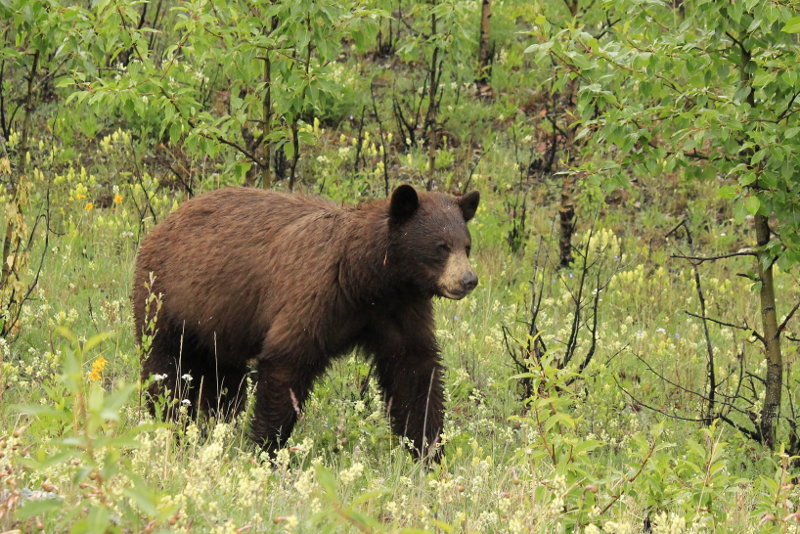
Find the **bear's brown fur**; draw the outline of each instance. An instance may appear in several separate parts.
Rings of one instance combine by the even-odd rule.
[[[390,199],[341,208],[319,198],[243,188],[224,188],[192,199],[154,228],[144,240],[137,257],[133,295],[136,335],[139,342],[157,307],[145,305],[149,295],[161,295],[162,306],[155,321],[156,329],[149,356],[143,360],[143,378],[163,375],[149,387],[151,396],[168,393],[196,408],[234,413],[242,408],[243,381],[253,361],[257,372],[252,432],[254,439],[273,453],[288,437],[315,380],[334,358],[358,347],[373,358],[395,433],[410,438],[418,455],[426,455],[439,438],[443,421],[441,366],[434,330],[432,296],[462,298],[478,284],[468,260],[470,238],[466,226],[480,203],[477,191],[458,197],[434,193],[418,193],[409,185],[398,186]],[[191,383],[180,377],[191,374]]]

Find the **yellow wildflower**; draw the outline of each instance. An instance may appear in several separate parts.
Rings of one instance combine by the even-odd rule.
[[[90,211],[95,208],[92,202],[87,202],[84,208],[86,211]]]
[[[91,371],[88,374],[89,379],[92,381],[96,381],[102,379],[102,373],[107,363],[107,359],[100,357],[93,362]]]
[[[114,204],[118,204],[122,203],[123,198],[121,194],[117,193],[114,197],[113,200]]]
[[[76,198],[79,200],[86,198],[86,195],[82,194],[83,193],[78,193],[77,195],[76,193]]]

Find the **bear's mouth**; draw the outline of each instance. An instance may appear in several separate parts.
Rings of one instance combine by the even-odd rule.
[[[470,290],[450,290],[444,287],[440,287],[438,292],[439,296],[453,300],[461,300],[472,291]]]

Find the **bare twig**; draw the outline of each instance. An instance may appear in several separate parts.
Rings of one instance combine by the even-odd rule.
[[[378,125],[381,142],[384,180],[384,194],[388,197],[390,188],[390,184],[388,172],[388,151],[390,147],[386,146],[384,127],[377,106],[377,100],[375,94],[375,86],[374,81],[370,85],[370,89],[373,111]]]
[[[634,475],[630,477],[624,477],[619,483],[620,486],[626,482],[634,482],[641,474],[653,455],[656,449],[658,435],[653,440],[649,449]],[[624,489],[621,489],[613,495],[611,499],[600,511],[598,515],[601,516],[611,508],[621,498],[624,493]]]
[[[616,386],[632,400],[636,404],[643,407],[672,419],[691,422],[696,422],[700,423],[704,422],[704,418],[699,418],[684,416],[673,412],[671,413],[646,403],[636,397],[621,385],[616,379],[616,377],[612,377]]]
[[[716,372],[714,361],[714,351],[710,336],[706,308],[705,296],[703,291],[698,267],[698,263],[691,262],[696,290],[700,306],[707,355],[706,378],[708,385],[706,417],[706,425],[710,425],[713,421],[712,417],[715,410],[715,400],[717,387]],[[691,231],[685,218],[680,224],[673,229],[670,233],[675,232],[679,227],[683,227],[689,248],[690,254],[695,255]]]
[[[700,263],[742,256],[757,256],[756,251],[746,250],[741,250],[736,252],[715,256],[704,257],[683,255],[674,254],[670,257],[677,259],[684,259]]]
[[[701,393],[686,387],[668,378],[654,369],[646,360],[636,353],[632,353],[640,362],[644,364],[651,373],[664,382],[684,392],[695,396],[701,400],[708,402],[711,399]],[[716,400],[715,404],[720,405],[749,417],[754,415],[750,412],[742,409],[729,402]],[[699,421],[705,422],[705,418],[699,419]]]
[[[44,241],[42,251],[34,278],[27,287],[24,295],[17,306],[15,315],[3,325],[4,332],[12,332],[16,324],[18,324],[22,312],[23,304],[29,300],[31,295],[37,286],[40,278],[46,256],[49,250],[50,222],[50,183],[48,185],[44,201],[44,213],[40,213],[35,220],[29,236],[25,251],[31,250],[35,234],[40,221],[44,220],[45,225],[44,232]]]
[[[588,270],[587,267],[589,249],[594,232],[594,225],[589,231],[589,235],[583,250],[582,257],[583,262],[581,268],[580,279],[578,287],[578,293],[575,301],[575,309],[566,350],[560,367],[564,368],[572,359],[577,347],[577,340],[580,328],[580,323],[584,289]]]
[[[764,340],[763,336],[755,330],[749,327],[746,323],[743,325],[738,325],[730,323],[717,319],[697,314],[684,310],[684,313],[695,318],[707,321],[723,326],[744,331],[750,332],[752,336],[763,342]]]
[[[800,307],[800,301],[798,301],[783,321],[778,328],[778,333],[779,335],[783,332],[787,325],[790,320]]]
[[[482,150],[473,160],[473,164],[472,165],[466,181],[462,189],[462,194],[466,194],[470,186],[473,175],[484,155],[485,151]],[[495,144],[493,140],[492,145]]]
[[[360,116],[359,127],[357,137],[356,149],[355,154],[353,165],[353,173],[356,174],[358,173],[359,165],[359,160],[362,159],[362,151],[364,139],[364,119],[366,108],[366,106],[362,106],[362,110]]]
[[[762,442],[762,438],[761,434],[757,431],[752,430],[742,426],[737,423],[726,416],[722,414],[717,414],[716,417],[728,424],[749,438],[757,442]]]

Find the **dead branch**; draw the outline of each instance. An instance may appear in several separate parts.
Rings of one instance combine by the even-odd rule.
[[[744,331],[750,332],[752,336],[763,342],[764,341],[763,337],[760,333],[753,329],[749,327],[746,323],[742,325],[738,325],[730,323],[713,318],[702,315],[695,314],[686,310],[683,311],[688,315],[699,319],[708,321],[719,325]]]
[[[800,306],[800,301],[798,301],[783,321],[778,328],[778,333],[779,335],[783,332],[786,327],[788,323]]]
[[[697,422],[699,423],[704,422],[704,418],[697,418],[685,416],[673,412],[671,413],[664,410],[648,404],[642,401],[636,397],[621,385],[616,378],[612,376],[616,386],[632,400],[636,404],[652,411],[673,419],[692,422]]]
[[[744,249],[736,252],[714,256],[704,257],[673,254],[671,257],[677,259],[683,259],[700,263],[742,256],[749,256],[753,257],[758,255],[756,252]]]

